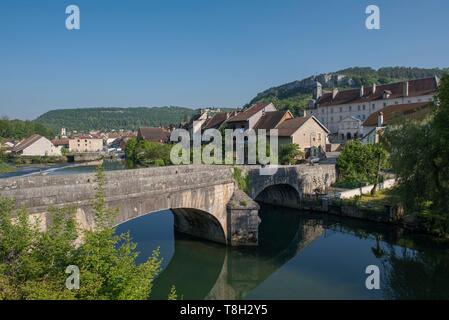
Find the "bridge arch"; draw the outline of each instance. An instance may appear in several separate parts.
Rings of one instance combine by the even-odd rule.
[[[195,208],[167,208],[169,209],[156,210],[141,214],[128,218],[116,220],[116,226],[122,225],[130,221],[144,217],[149,215],[166,211],[172,212],[174,217],[174,230],[181,233],[219,243],[226,244],[226,235],[222,225],[218,219],[211,213]]]
[[[301,199],[299,191],[294,186],[284,183],[276,184],[270,185],[265,188],[256,195],[255,200],[257,202],[269,204],[274,205],[281,205],[285,207],[298,208],[300,204]]]

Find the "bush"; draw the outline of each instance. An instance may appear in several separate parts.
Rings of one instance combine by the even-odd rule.
[[[304,153],[302,152],[297,144],[285,144],[280,146],[279,157],[279,163],[285,165],[291,165],[296,164],[297,161],[304,156]]]
[[[30,223],[27,210],[20,210],[15,214],[14,201],[0,198],[0,299],[93,299],[97,300],[110,299],[149,299],[153,281],[160,270],[161,262],[158,249],[144,264],[137,265],[136,260],[138,254],[129,234],[115,235],[113,223],[114,212],[105,208],[104,187],[104,175],[101,168],[97,173],[97,191],[93,207],[95,214],[95,231],[88,230],[78,233],[74,210],[68,208],[50,210],[51,222],[46,232],[39,232],[39,223]],[[71,265],[77,266],[81,272],[79,289],[69,290],[66,286],[67,275],[64,270]],[[78,244],[79,235],[83,237],[82,244]],[[14,216],[16,221],[12,221]]]

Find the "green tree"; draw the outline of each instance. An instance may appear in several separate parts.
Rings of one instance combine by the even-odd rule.
[[[365,145],[357,140],[346,143],[337,161],[337,165],[339,173],[339,179],[345,181],[350,182],[367,183],[374,184],[374,191],[376,189],[380,174],[382,170],[387,167],[388,153],[382,144],[371,144]]]
[[[298,159],[299,158],[304,156],[304,153],[302,152],[297,144],[285,144],[280,146],[279,155],[279,163],[285,165],[291,165],[296,163]]]
[[[440,87],[437,96],[438,103],[434,104],[434,113],[427,119],[421,122],[413,121],[406,121],[389,128],[385,133],[384,137],[391,155],[392,168],[398,177],[398,189],[407,212],[426,213],[432,214],[432,226],[438,233],[449,233],[449,130],[448,126],[449,116],[449,76],[447,75],[442,78]]]
[[[95,214],[95,230],[78,231],[73,209],[52,209],[50,219],[51,223],[44,233],[39,230],[39,221],[32,223],[26,210],[14,210],[14,201],[0,198],[0,299],[149,299],[153,281],[160,270],[161,260],[158,250],[144,263],[138,265],[136,261],[137,255],[136,246],[131,240],[129,234],[116,235],[113,227],[114,211],[106,209],[104,195],[104,175],[100,167],[97,173],[97,192],[93,206]],[[68,265],[76,265],[80,270],[80,290],[68,290],[65,285],[66,277],[65,270]]]

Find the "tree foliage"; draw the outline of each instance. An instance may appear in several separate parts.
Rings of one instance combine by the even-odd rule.
[[[147,299],[150,295],[153,281],[160,270],[161,260],[158,249],[144,264],[137,265],[136,260],[138,254],[129,234],[116,235],[112,223],[114,215],[112,211],[105,208],[104,193],[104,177],[101,168],[97,174],[97,193],[93,206],[95,213],[95,230],[79,231],[71,208],[50,210],[51,223],[45,232],[39,230],[39,221],[31,222],[27,211],[22,209],[16,212],[13,201],[0,198],[0,299]],[[69,290],[65,285],[67,276],[65,272],[68,265],[76,265],[80,271],[80,289]]]
[[[298,145],[293,143],[294,144],[285,144],[280,146],[279,151],[279,163],[283,165],[291,165],[296,164],[299,158],[304,156],[304,154],[300,149]]]
[[[4,118],[0,120],[0,138],[13,139],[20,139],[28,137],[34,134],[39,134],[46,137],[50,139],[54,137],[54,132],[43,125],[34,121],[10,120]]]
[[[388,153],[382,144],[363,144],[357,140],[346,143],[337,161],[337,165],[339,173],[339,179],[344,181],[374,184],[378,181],[379,175],[379,168],[381,170],[387,167],[388,161]]]
[[[442,78],[437,98],[438,103],[434,105],[435,112],[431,118],[421,122],[408,121],[390,128],[385,134],[385,139],[390,150],[392,166],[399,179],[399,186],[404,204],[410,212],[429,212],[435,214],[443,228],[442,232],[449,232],[449,122],[449,75]]]
[[[141,139],[133,138],[128,141],[128,142],[125,148],[125,153],[126,159],[132,163],[132,166],[162,166],[171,164],[170,157],[170,152],[173,145],[153,142]]]
[[[136,130],[141,127],[167,126],[171,124],[177,124],[184,120],[192,117],[198,111],[188,108],[169,106],[171,107],[157,107],[149,108],[145,107],[125,108],[97,108],[67,109],[53,110],[46,113],[37,118],[36,121],[54,130],[58,130],[63,127],[70,131],[87,132],[91,130]]]

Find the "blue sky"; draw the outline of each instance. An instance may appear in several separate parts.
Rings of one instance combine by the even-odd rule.
[[[243,105],[264,89],[318,73],[333,71],[352,66],[394,66],[449,67],[449,0],[410,1],[402,0],[324,0],[320,1],[280,0],[79,0],[64,1],[60,0],[1,0],[0,5],[0,114],[13,118],[31,119],[51,109],[96,106],[118,106],[122,107],[176,105],[191,107],[215,106],[236,107]],[[79,5],[81,13],[81,30],[69,31],[65,28],[65,7],[71,4]],[[370,4],[377,4],[381,10],[381,30],[366,30],[365,25],[365,8]]]

